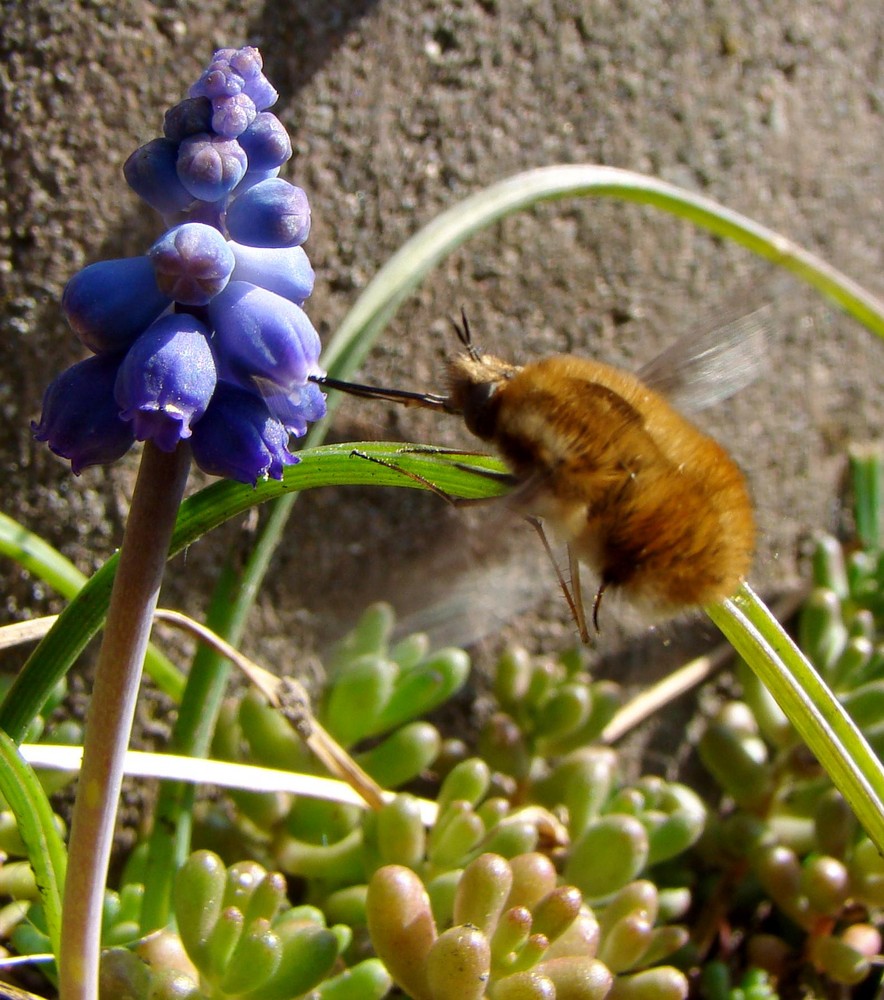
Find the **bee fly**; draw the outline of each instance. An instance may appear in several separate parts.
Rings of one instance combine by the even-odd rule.
[[[558,579],[583,640],[588,636],[577,565],[582,560],[601,577],[591,613],[596,630],[601,599],[607,588],[619,588],[628,599],[657,614],[667,615],[730,597],[750,569],[755,539],[753,512],[744,476],[726,450],[673,408],[669,399],[680,398],[697,409],[731,394],[754,377],[761,364],[761,310],[700,338],[684,338],[637,374],[574,355],[554,355],[519,366],[480,352],[473,343],[466,317],[455,327],[464,350],[448,364],[446,394],[421,393],[363,385],[317,376],[312,381],[350,394],[459,415],[473,434],[494,446],[509,469],[513,488],[505,502],[536,527],[555,566],[541,523],[567,545],[571,576],[570,591],[558,569]]]

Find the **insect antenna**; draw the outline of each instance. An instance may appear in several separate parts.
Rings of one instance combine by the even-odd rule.
[[[461,344],[473,362],[481,362],[482,358],[481,352],[473,342],[470,328],[465,309],[461,307],[461,322],[459,323],[452,319],[450,321]]]
[[[309,375],[307,380],[320,386],[364,398],[380,399],[408,406],[438,410],[446,413],[460,415],[460,411],[452,407],[449,396],[433,393],[425,393],[368,385],[346,381],[323,375]],[[450,320],[458,339],[471,360],[479,363],[482,359],[482,354],[473,342],[469,322],[464,309],[461,308],[461,322]]]

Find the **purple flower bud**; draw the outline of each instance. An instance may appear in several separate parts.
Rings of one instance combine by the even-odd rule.
[[[212,103],[208,98],[202,97],[184,99],[165,113],[163,130],[165,137],[177,143],[190,136],[199,133],[211,131],[212,109]]]
[[[113,390],[121,360],[121,355],[103,354],[91,357],[70,367],[51,382],[44,393],[42,414],[39,423],[32,423],[31,428],[37,440],[45,442],[54,453],[70,461],[72,470],[77,476],[86,467],[111,463],[124,455],[135,441],[132,427],[121,419]]]
[[[285,128],[276,116],[269,112],[260,112],[244,132],[237,137],[248,158],[249,170],[267,170],[278,167],[288,160],[292,154],[291,140]]]
[[[258,387],[262,395],[278,392],[286,395],[305,384],[309,375],[319,373],[318,360],[320,349],[319,337],[303,310],[283,297],[244,281],[231,281],[209,304],[209,317],[214,329],[220,376],[250,389]]]
[[[313,291],[315,273],[302,247],[272,248],[246,246],[232,241],[228,243],[236,262],[232,277],[233,281],[246,281],[282,296],[300,307]]]
[[[244,132],[255,119],[257,112],[253,101],[244,92],[231,97],[215,98],[212,102],[213,113],[212,118],[212,130],[219,135],[229,138],[234,139]]]
[[[147,253],[156,271],[156,282],[161,291],[175,301],[186,305],[199,306],[205,305],[226,286],[235,265],[234,252],[217,228],[194,222],[180,225],[169,230],[153,244]]]
[[[94,352],[123,352],[170,304],[170,299],[158,288],[152,263],[147,256],[103,261],[87,266],[71,278],[63,292],[62,307],[70,325],[82,343]]]
[[[262,111],[276,103],[279,95],[263,74],[263,60],[258,48],[247,46],[234,51],[226,57],[232,70],[239,74],[244,79],[244,91],[254,102],[258,110]]]
[[[274,178],[259,183],[237,196],[228,209],[227,224],[231,238],[237,242],[252,246],[271,247],[287,247],[301,245],[308,237],[310,226],[310,210],[306,194],[303,190],[279,178]]]
[[[245,86],[245,91],[253,101],[256,107],[259,112],[271,107],[277,102],[279,95],[277,91],[271,84],[263,74],[261,74],[253,80],[247,80]]]
[[[300,461],[287,450],[288,433],[281,423],[272,417],[261,398],[239,387],[220,381],[207,412],[194,428],[191,444],[194,459],[203,472],[255,485],[259,479],[269,477],[281,480],[284,467]]]
[[[212,61],[196,83],[189,90],[189,97],[206,97],[212,100],[221,97],[232,97],[242,92],[245,82],[242,76],[231,68],[228,60],[216,52]]]
[[[262,73],[263,67],[263,59],[258,48],[253,46],[244,46],[237,49],[230,48],[216,51],[213,58],[221,57],[246,81],[254,79]]]
[[[138,148],[126,161],[123,168],[124,177],[132,190],[155,210],[165,215],[186,210],[194,198],[182,184],[177,173],[178,143],[168,138],[157,138]]]
[[[246,154],[235,140],[200,132],[183,140],[180,146],[176,167],[179,180],[194,198],[212,202],[217,201],[230,192],[239,183],[248,166]]]
[[[151,326],[132,346],[120,367],[114,389],[122,420],[131,421],[137,440],[152,440],[162,450],[172,452],[180,441],[191,437],[191,423],[197,422],[205,412],[216,386],[216,370],[207,328],[192,316],[179,313],[163,317]]]
[[[295,389],[292,393],[285,395],[275,393],[264,396],[264,401],[272,415],[284,425],[287,431],[297,437],[303,436],[306,432],[308,424],[320,419],[326,415],[326,397],[316,384],[308,382],[305,386]]]

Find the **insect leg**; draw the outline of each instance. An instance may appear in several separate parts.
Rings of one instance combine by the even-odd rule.
[[[603,596],[607,586],[607,581],[603,580],[600,585],[597,591],[593,602],[592,619],[594,627],[598,634],[600,630],[598,623],[598,616]]]
[[[576,612],[576,623],[583,643],[588,643],[588,632],[580,578],[579,561],[573,546],[568,545],[567,549],[569,561],[569,572],[571,584],[571,589]],[[594,616],[593,621],[596,633],[600,632]]]
[[[452,462],[453,467],[458,469],[505,486],[514,488],[520,485],[520,481],[511,473],[494,469],[488,469],[463,462]],[[400,454],[418,454],[488,458],[488,453],[481,451],[468,451],[461,448],[450,448],[428,445],[410,445],[396,450]],[[498,497],[478,498],[479,499],[499,499]]]
[[[569,560],[571,565],[572,585],[575,589],[573,594],[559,567],[540,520],[536,516],[526,515],[525,520],[537,532],[548,558],[554,569],[559,585],[576,626],[582,642],[589,645],[589,636],[584,613],[580,589],[579,572],[575,572],[576,559],[573,555],[569,545]]]
[[[473,456],[484,458],[488,458],[488,452],[476,450],[472,451],[461,448],[455,448],[432,445],[410,444],[397,449],[397,453],[402,454],[417,454],[440,455],[444,456],[457,455],[469,457]]]
[[[474,498],[456,497],[447,493],[430,480],[418,473],[408,470],[385,459],[355,449],[351,452],[351,456],[372,462],[392,470],[413,481],[418,483],[453,507],[466,507],[496,501],[500,497],[480,497]]]

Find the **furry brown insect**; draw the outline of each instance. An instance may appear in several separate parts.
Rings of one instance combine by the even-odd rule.
[[[414,393],[317,378],[318,383],[353,394],[461,415],[472,434],[494,445],[511,471],[513,489],[507,504],[533,522],[539,519],[567,544],[571,563],[571,589],[559,578],[583,638],[587,633],[576,565],[581,560],[598,572],[601,580],[592,611],[595,626],[602,595],[608,587],[621,589],[626,597],[657,614],[667,615],[729,597],[750,569],[755,543],[754,515],[744,476],[724,448],[674,409],[666,397],[639,376],[599,362],[570,355],[556,355],[517,366],[475,349],[466,321],[457,329],[465,351],[449,363],[446,395]],[[691,350],[671,350],[647,367],[649,378],[673,388],[692,379],[683,373],[705,369],[706,380],[730,379],[728,386],[711,390],[705,384],[699,392],[704,405],[714,397],[724,397],[751,377],[758,358],[742,366],[745,347],[732,325],[719,343],[712,335]]]

